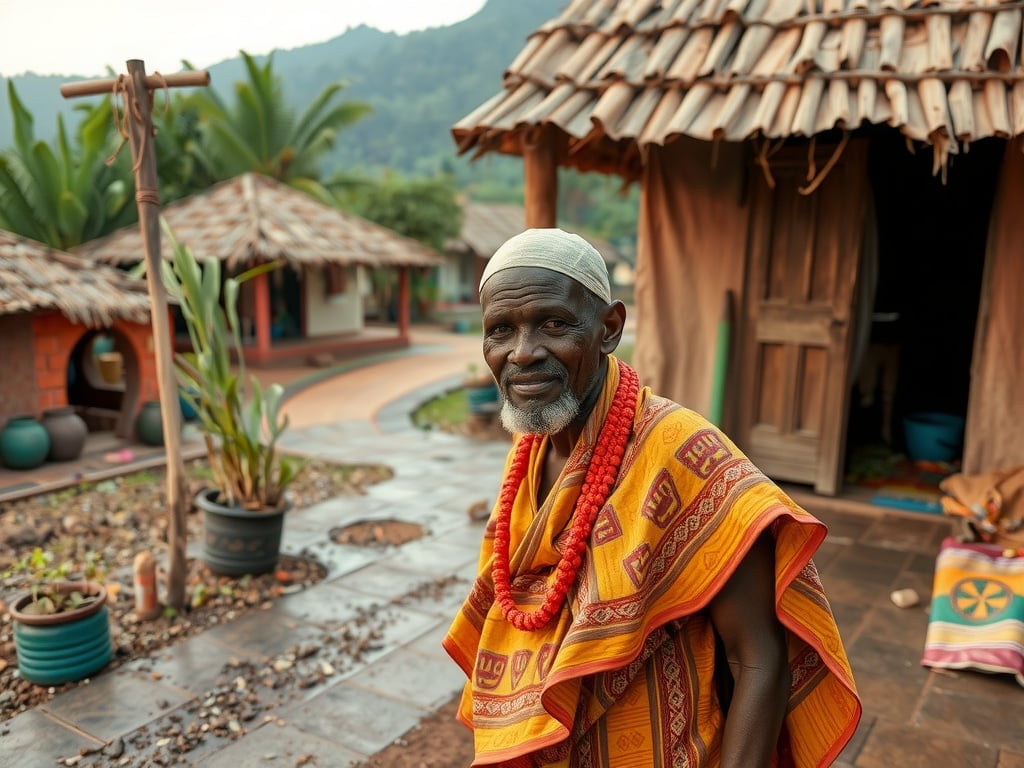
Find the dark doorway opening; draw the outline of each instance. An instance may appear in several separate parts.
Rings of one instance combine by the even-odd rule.
[[[933,174],[933,153],[929,146],[911,152],[904,137],[891,132],[873,137],[868,160],[877,229],[877,261],[864,271],[866,279],[875,281],[869,339],[861,347],[848,422],[847,477],[858,474],[855,464],[873,451],[875,458],[908,454],[906,417],[943,413],[958,419],[966,419],[970,374],[990,218],[1005,142],[993,139],[975,142],[968,151],[952,157],[945,177]],[[948,463],[955,467],[963,451],[959,445]]]

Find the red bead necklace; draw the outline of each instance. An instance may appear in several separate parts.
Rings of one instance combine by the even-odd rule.
[[[613,400],[593,450],[585,478],[573,515],[572,528],[566,540],[554,583],[546,592],[543,603],[536,611],[528,612],[518,608],[511,593],[510,554],[510,520],[515,500],[526,474],[531,452],[543,436],[534,434],[524,435],[518,443],[509,472],[501,487],[494,542],[494,558],[492,568],[495,598],[506,620],[519,630],[532,631],[545,627],[560,610],[570,587],[576,579],[596,516],[607,500],[615,481],[632,429],[639,388],[637,372],[619,360],[620,379]]]

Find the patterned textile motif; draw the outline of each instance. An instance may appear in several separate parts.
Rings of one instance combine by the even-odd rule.
[[[962,544],[949,537],[942,544],[937,558],[930,615],[922,664],[929,667],[971,669],[985,672],[1013,674],[1018,683],[1024,686],[1024,558],[1015,550],[1006,551],[1000,546],[984,544]]]
[[[770,530],[776,542],[776,605],[781,622],[787,627],[793,686],[779,751],[779,768],[829,765],[854,733],[861,711],[846,656],[811,556],[824,537],[824,527],[759,472],[728,439],[697,414],[645,391],[641,391],[632,434],[615,486],[599,515],[575,585],[554,621],[533,633],[511,627],[494,601],[490,573],[494,530],[485,534],[477,580],[443,644],[468,677],[458,717],[475,731],[476,765],[617,768],[658,765],[696,768],[718,765],[722,717],[715,681],[715,634],[705,609],[762,531]],[[535,444],[526,477],[515,501],[509,530],[513,597],[524,608],[539,601],[532,589],[552,583],[560,552],[557,544],[570,524],[588,455],[618,383],[617,365],[612,364],[599,402],[560,478],[546,499],[537,499],[546,440]]]

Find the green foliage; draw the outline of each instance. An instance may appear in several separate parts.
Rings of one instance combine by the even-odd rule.
[[[412,420],[415,425],[423,429],[440,428],[465,422],[469,417],[469,409],[465,389],[457,389],[433,399],[425,403],[412,414]]]
[[[275,383],[264,390],[254,375],[247,382],[237,305],[240,283],[278,267],[277,263],[262,264],[235,278],[222,278],[219,260],[211,259],[200,265],[188,247],[178,242],[164,222],[164,231],[173,247],[173,260],[162,262],[162,278],[170,298],[178,303],[190,338],[192,352],[176,354],[175,363],[182,394],[197,413],[220,502],[254,511],[280,508],[289,485],[295,480],[303,462],[279,453],[277,442],[289,422],[280,409],[284,388]]]
[[[331,198],[319,184],[321,161],[326,152],[333,147],[338,132],[358,121],[371,111],[366,104],[352,101],[334,103],[344,86],[340,81],[329,84],[316,94],[300,114],[287,105],[282,80],[273,70],[273,57],[269,56],[261,66],[247,52],[241,51],[248,80],[235,82],[234,103],[228,104],[213,90],[198,90],[190,97],[199,114],[198,137],[189,148],[203,170],[214,180],[225,180],[247,172],[258,172],[305,190],[326,201]]]
[[[56,551],[35,547],[32,551],[0,573],[0,580],[6,582],[13,580],[28,581],[32,597],[31,601],[22,609],[25,614],[44,615],[54,614],[80,607],[96,597],[82,594],[79,590],[60,590],[60,584],[78,580],[99,581],[105,576],[106,570],[102,557],[98,552],[87,551],[82,562],[78,563],[68,559],[61,559]]]
[[[443,176],[405,181],[394,175],[390,175],[378,183],[364,185],[355,193],[342,193],[338,196],[343,207],[363,217],[405,236],[415,239],[437,250],[443,250],[446,241],[458,235],[462,225],[462,209],[456,198],[456,190],[452,178]]]
[[[128,186],[122,178],[127,172],[127,158],[119,157],[111,166],[106,163],[107,153],[113,148],[110,139],[113,132],[112,110],[109,101],[79,107],[82,117],[72,141],[65,130],[63,117],[58,114],[56,138],[52,146],[36,138],[33,117],[20,100],[13,83],[8,81],[8,98],[13,122],[14,146],[0,156],[0,227],[59,249],[67,249],[131,223],[137,215]]]

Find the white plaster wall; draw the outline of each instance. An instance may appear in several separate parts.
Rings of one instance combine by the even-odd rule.
[[[308,337],[329,335],[360,330],[363,326],[363,304],[360,289],[363,280],[361,267],[346,267],[346,289],[344,294],[328,298],[325,293],[324,271],[319,268],[306,268],[305,273],[306,331]]]

